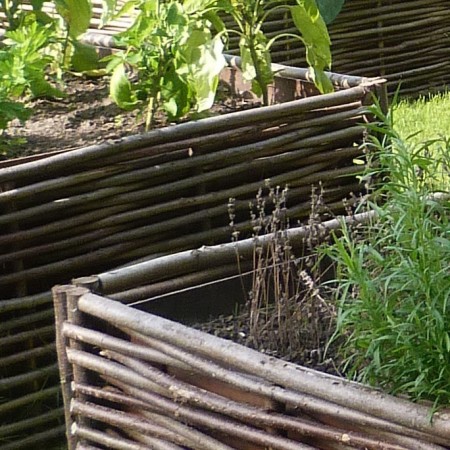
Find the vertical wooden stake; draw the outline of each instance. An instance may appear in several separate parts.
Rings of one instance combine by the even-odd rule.
[[[55,286],[52,290],[55,314],[56,336],[56,345],[61,386],[64,405],[64,409],[66,428],[66,434],[68,450],[75,450],[77,443],[77,438],[71,432],[73,421],[70,411],[70,405],[73,394],[71,386],[73,379],[73,374],[71,365],[67,359],[66,348],[68,341],[63,335],[62,328],[65,321],[67,321],[67,290],[73,287],[69,285],[63,286]]]

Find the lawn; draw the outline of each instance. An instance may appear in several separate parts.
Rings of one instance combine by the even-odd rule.
[[[397,131],[403,139],[413,134],[417,133],[412,142],[417,142],[430,139],[435,139],[441,137],[446,137],[449,141],[450,137],[450,92],[422,97],[416,100],[400,100],[394,111],[394,125]]]
[[[402,99],[393,108],[393,124],[395,130],[403,141],[408,143],[411,149],[426,158],[433,157],[427,161],[434,166],[432,183],[437,190],[449,191],[450,183],[450,92],[421,97],[415,100]]]

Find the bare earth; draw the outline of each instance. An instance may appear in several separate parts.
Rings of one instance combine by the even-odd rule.
[[[105,140],[114,139],[144,132],[145,128],[144,121],[137,111],[125,111],[120,109],[109,96],[108,80],[104,78],[87,78],[68,76],[62,89],[67,95],[64,99],[36,99],[26,105],[33,110],[31,117],[23,124],[16,120],[11,122],[3,137],[9,144],[6,149],[0,147],[0,159],[8,159],[61,150],[70,150],[100,143]],[[210,111],[202,113],[202,117],[213,115],[222,114],[253,107],[259,104],[252,99],[246,98],[230,98],[225,87],[219,90],[219,99]],[[156,117],[156,127],[163,126],[168,124],[162,115]]]
[[[17,120],[12,121],[5,135],[9,138],[24,138],[24,142],[14,142],[3,157],[10,157],[25,156],[62,149],[73,149],[99,143],[104,140],[121,137],[141,132],[145,129],[142,121],[137,122],[137,113],[124,111],[117,107],[109,97],[107,83],[103,78],[93,79],[87,79],[72,77],[67,80],[66,86],[62,89],[67,93],[67,98],[59,99],[38,99],[31,102],[28,106],[33,109],[33,114],[24,125]]]

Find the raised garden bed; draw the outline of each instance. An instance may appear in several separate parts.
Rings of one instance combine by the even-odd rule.
[[[227,263],[239,255],[241,263],[252,258],[255,242],[250,240],[171,255],[116,271],[74,281],[74,285],[58,286],[53,289],[57,327],[59,364],[62,375],[69,449],[92,445],[110,448],[179,448],[246,449],[272,448],[287,449],[404,449],[441,450],[449,448],[450,432],[450,416],[446,410],[435,413],[431,422],[431,408],[387,395],[376,390],[269,356],[148,312],[162,312],[166,316],[195,317],[204,306],[205,293],[198,293],[197,304],[182,294],[171,300],[167,297],[158,304],[145,297],[161,289],[163,281],[177,287],[185,286],[197,279],[225,275]],[[293,245],[298,250],[309,229],[305,227],[289,230]],[[209,298],[213,309],[218,309],[224,287],[220,286]],[[348,220],[366,221],[371,217],[369,213]],[[337,228],[340,222],[331,220],[325,228]],[[259,244],[268,245],[273,237],[265,236]],[[136,301],[127,306],[117,300],[129,302],[132,295]]]
[[[355,176],[361,169],[353,164],[353,159],[361,154],[360,148],[364,135],[363,121],[370,120],[367,108],[382,81],[331,74],[337,92],[328,95],[305,97],[313,92],[303,69],[284,68],[291,90],[289,95],[301,98],[289,102],[176,125],[142,134],[56,154],[38,155],[5,163],[0,169],[0,202],[2,231],[0,236],[1,344],[3,350],[1,391],[7,400],[0,411],[5,414],[4,439],[11,448],[27,448],[31,434],[35,442],[46,442],[62,433],[60,409],[56,417],[48,415],[48,410],[58,406],[59,378],[55,360],[50,289],[53,284],[68,281],[73,277],[97,273],[137,261],[207,244],[229,241],[233,228],[229,226],[228,199],[236,197],[237,226],[243,234],[251,229],[248,213],[248,202],[268,177],[274,185],[288,184],[292,195],[288,201],[288,213],[294,222],[309,214],[311,186],[322,182],[329,207],[341,208],[341,199],[362,189]],[[22,415],[30,403],[37,405],[30,414]]]

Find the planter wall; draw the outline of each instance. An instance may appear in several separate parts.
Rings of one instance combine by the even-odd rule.
[[[68,281],[74,277],[110,270],[118,266],[208,244],[229,241],[233,230],[229,225],[228,202],[230,197],[236,198],[236,226],[244,233],[251,228],[247,204],[268,177],[274,186],[289,184],[288,212],[294,222],[309,214],[311,186],[323,182],[325,198],[331,208],[341,208],[341,199],[361,189],[355,175],[361,170],[352,163],[359,154],[364,132],[361,123],[368,120],[367,107],[382,81],[330,74],[338,90],[334,94],[304,98],[314,92],[306,78],[306,70],[285,68],[287,78],[281,84],[290,84],[291,94],[302,98],[282,104],[234,113],[152,131],[148,133],[77,150],[0,163],[0,300],[1,396],[7,400],[0,408],[3,423],[0,432],[7,448],[27,448],[30,442],[48,442],[62,433],[62,413],[48,414],[58,404],[59,382],[54,348],[53,315],[49,290],[53,284]],[[282,91],[277,83],[273,96],[279,96]],[[227,76],[228,83],[234,84],[234,77]]]
[[[93,273],[138,259],[229,240],[233,229],[229,226],[228,201],[231,196],[236,199],[236,227],[243,232],[251,228],[247,204],[267,178],[274,186],[289,185],[288,213],[294,220],[308,216],[311,185],[323,183],[325,199],[331,208],[340,205],[341,199],[360,189],[355,176],[361,169],[353,164],[353,159],[362,153],[357,144],[362,142],[364,129],[360,124],[367,120],[367,106],[371,101],[371,94],[381,85],[381,81],[335,76],[335,83],[352,86],[329,95],[316,96],[276,105],[233,113],[155,130],[145,134],[55,155],[43,155],[40,160],[30,162],[18,160],[14,166],[0,168],[0,200],[2,232],[0,236],[0,285],[4,297],[40,292],[64,273],[72,276]],[[286,69],[289,76],[306,74],[299,69]]]
[[[244,262],[250,254],[255,241],[249,240],[236,244],[230,244],[172,255],[117,271],[75,281],[76,285],[56,286],[53,291],[56,317],[59,366],[62,375],[69,449],[100,445],[110,448],[181,448],[222,449],[349,449],[354,448],[404,450],[408,449],[441,450],[450,448],[450,416],[442,410],[430,422],[430,408],[392,397],[366,387],[280,360],[110,299],[103,296],[103,292],[110,292],[108,296],[122,297],[117,291],[164,278],[177,271],[179,275],[216,267],[238,253]],[[298,245],[308,231],[307,227],[290,230],[293,242]],[[100,290],[102,295],[95,294],[80,285]],[[339,226],[337,221],[326,224],[328,228]],[[270,241],[267,235],[262,241],[262,245]],[[356,218],[366,221],[370,215]]]

